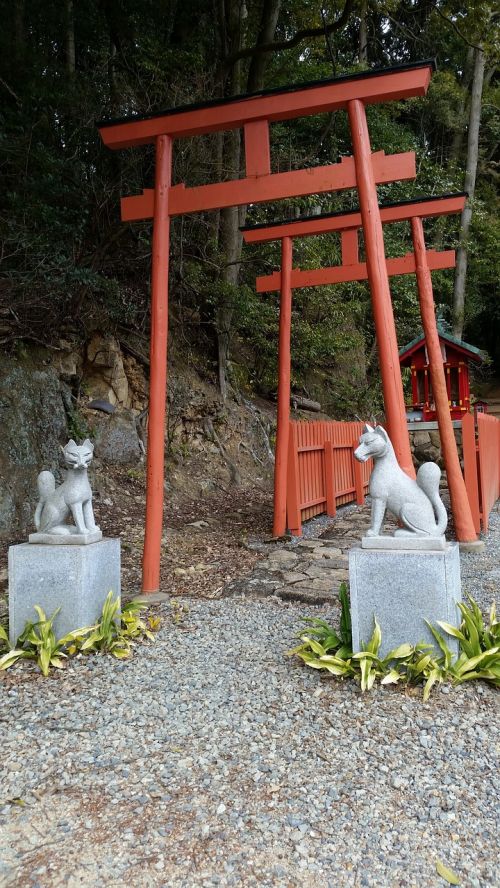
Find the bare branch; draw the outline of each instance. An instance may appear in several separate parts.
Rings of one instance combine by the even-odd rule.
[[[306,39],[311,38],[325,37],[325,35],[341,30],[345,26],[354,7],[355,0],[345,0],[344,8],[339,18],[329,25],[316,28],[311,28],[299,30],[293,37],[288,40],[278,41],[258,45],[251,47],[244,48],[227,56],[224,62],[224,67],[227,71],[240,59],[253,57],[255,54],[266,53],[289,49],[296,46]]]
[[[4,79],[0,77],[0,82],[15,100],[20,106],[21,104],[21,100],[19,97]]]
[[[454,22],[441,12],[439,8],[436,5],[434,8],[438,14],[446,23],[450,25],[460,38],[462,40],[468,45],[473,48],[477,50],[482,50],[483,48],[479,45],[472,42],[467,39]]]

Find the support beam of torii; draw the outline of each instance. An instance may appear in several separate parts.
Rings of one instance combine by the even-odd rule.
[[[354,211],[350,213],[327,214],[285,222],[242,228],[246,243],[260,243],[281,239],[282,251],[281,272],[256,278],[257,292],[280,291],[279,367],[278,378],[278,416],[276,446],[274,516],[273,533],[279,537],[287,530],[286,489],[289,431],[290,383],[291,289],[368,279],[367,263],[358,262],[358,232],[362,225],[361,213]],[[388,276],[412,273],[416,274],[422,322],[429,356],[429,363],[439,428],[457,536],[460,541],[472,541],[477,538],[469,502],[460,466],[450,413],[445,376],[434,309],[431,270],[453,267],[455,263],[455,251],[436,252],[425,248],[422,218],[462,212],[466,195],[462,193],[388,204],[379,207],[382,224],[410,220],[414,252],[403,257],[386,260]],[[292,238],[323,234],[338,231],[341,235],[342,265],[323,269],[303,270],[292,268]]]
[[[154,143],[156,151],[155,190],[122,200],[122,219],[127,220],[153,218],[150,388],[147,463],[146,519],[143,567],[143,592],[154,592],[159,589],[164,487],[164,426],[165,422],[168,308],[169,221],[172,215],[357,187],[359,195],[364,230],[370,286],[377,307],[376,322],[379,326],[379,341],[384,340],[382,376],[388,426],[400,464],[410,472],[412,467],[394,323],[390,306],[390,296],[376,183],[415,177],[414,153],[386,157],[383,153],[372,154],[365,110],[367,105],[426,95],[434,63],[427,60],[337,78],[172,109],[148,115],[101,121],[98,125],[104,144],[113,150]],[[274,122],[328,112],[347,110],[353,143],[353,157],[325,167],[280,173],[271,173],[269,127]],[[173,140],[236,128],[244,130],[246,176],[239,180],[185,188],[183,184],[171,186]]]

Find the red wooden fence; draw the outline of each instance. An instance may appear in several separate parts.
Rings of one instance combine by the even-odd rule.
[[[477,413],[477,437],[473,414],[466,414],[462,422],[463,449],[464,463],[464,476],[476,530],[479,532],[481,524],[483,530],[488,531],[488,520],[492,507],[500,496],[500,420],[493,416]]]
[[[287,524],[294,536],[302,533],[302,521],[325,512],[331,516],[335,515],[337,505],[354,501],[363,504],[372,466],[372,461],[362,464],[354,460],[353,449],[363,431],[363,422],[313,421],[290,421],[287,491]]]

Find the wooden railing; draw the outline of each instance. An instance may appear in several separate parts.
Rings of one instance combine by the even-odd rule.
[[[363,504],[372,466],[372,461],[362,464],[354,460],[353,451],[363,430],[362,422],[313,421],[290,421],[287,491],[287,524],[294,536],[302,533],[302,521],[325,512],[331,516],[335,516],[337,505],[355,501],[359,504]]]
[[[477,436],[473,414],[466,414],[462,422],[463,451],[464,463],[464,477],[475,526],[477,533],[481,528],[487,532],[489,515],[494,504],[500,496],[500,420],[493,416],[477,413]]]

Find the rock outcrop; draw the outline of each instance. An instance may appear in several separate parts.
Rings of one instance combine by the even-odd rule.
[[[142,453],[138,434],[135,413],[131,410],[120,410],[111,415],[99,418],[95,425],[95,433],[94,438],[96,453],[99,459],[109,463],[121,465],[135,465],[141,459]]]
[[[86,361],[84,375],[85,387],[90,397],[94,399],[104,399],[115,405],[129,407],[129,385],[124,366],[122,353],[118,342],[113,336],[105,336],[99,333],[94,333],[86,348]]]
[[[0,413],[2,425],[2,445],[0,449],[0,533],[14,535],[20,532],[25,534],[31,526],[37,498],[36,479],[41,468],[52,470],[58,479],[62,480],[59,464],[60,445],[65,444],[68,436],[68,425],[65,404],[69,403],[70,393],[53,368],[38,369],[30,360],[15,360],[5,355],[0,355]]]

